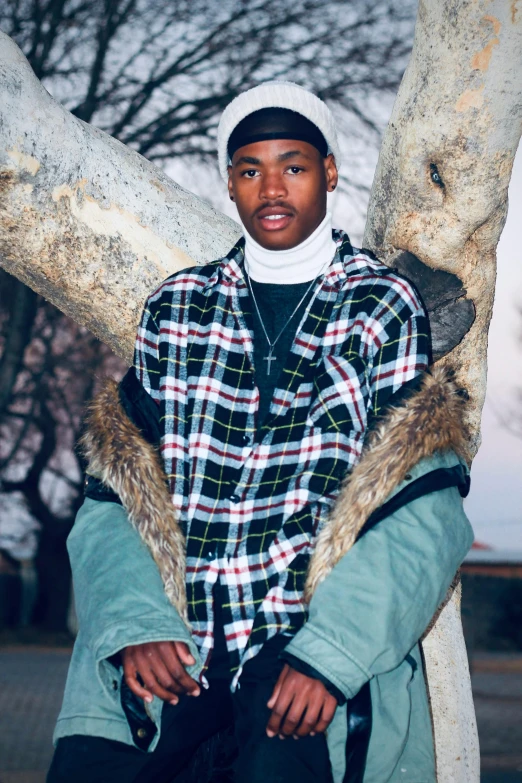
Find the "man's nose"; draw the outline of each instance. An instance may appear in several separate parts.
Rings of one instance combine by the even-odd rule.
[[[279,173],[274,172],[270,173],[265,173],[262,178],[260,191],[259,192],[259,198],[262,200],[274,200],[286,196],[287,192],[284,177]]]

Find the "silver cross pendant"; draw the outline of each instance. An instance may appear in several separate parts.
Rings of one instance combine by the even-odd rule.
[[[267,375],[270,375],[271,369],[271,363],[276,360],[276,357],[272,355],[271,351],[270,351],[268,356],[264,357],[264,360],[267,361]]]

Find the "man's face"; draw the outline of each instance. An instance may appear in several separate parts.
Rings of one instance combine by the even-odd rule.
[[[236,203],[240,218],[248,233],[263,247],[270,250],[284,250],[294,247],[306,239],[322,221],[326,213],[327,193],[336,187],[338,176],[333,155],[323,158],[318,150],[308,142],[289,140],[268,140],[245,145],[235,152],[229,170],[229,194]]]

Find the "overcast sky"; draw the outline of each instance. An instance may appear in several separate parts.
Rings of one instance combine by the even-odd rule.
[[[519,147],[510,184],[508,217],[499,243],[497,257],[498,271],[494,311],[489,335],[487,396],[482,419],[482,445],[472,467],[472,482],[470,495],[466,502],[466,508],[478,539],[497,548],[522,550],[522,436],[517,438],[498,422],[504,417],[509,419],[512,412],[517,409],[516,389],[522,390],[522,244],[520,236],[522,212],[522,147]],[[518,408],[522,422],[522,396]]]

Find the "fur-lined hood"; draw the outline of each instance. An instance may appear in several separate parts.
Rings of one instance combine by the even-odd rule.
[[[463,421],[464,395],[454,382],[451,372],[439,366],[424,374],[417,390],[383,415],[369,434],[359,462],[343,483],[331,516],[319,534],[310,562],[304,598],[310,600],[316,588],[353,545],[370,515],[378,509],[418,462],[436,452],[451,449],[461,457],[467,458],[467,436]],[[132,523],[149,549],[160,571],[168,598],[186,622],[187,616],[185,581],[185,540],[172,504],[159,454],[127,416],[120,402],[117,382],[108,379],[89,407],[86,430],[79,444],[88,462],[87,472],[100,480],[118,495]]]

